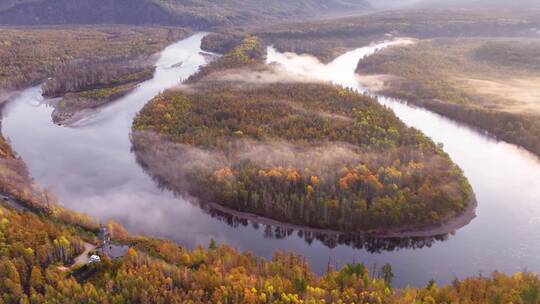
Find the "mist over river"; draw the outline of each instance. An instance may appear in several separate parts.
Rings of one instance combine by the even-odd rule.
[[[435,141],[443,143],[445,150],[464,171],[471,183],[478,200],[477,217],[467,226],[450,235],[431,238],[381,239],[328,236],[245,220],[220,212],[202,208],[191,198],[177,196],[162,187],[141,168],[131,150],[130,132],[133,118],[145,103],[160,92],[175,85],[195,72],[207,60],[200,53],[200,45],[203,34],[198,34],[165,48],[161,54],[154,77],[128,95],[70,127],[54,125],[51,119],[52,108],[41,95],[40,87],[28,88],[8,104],[3,112],[2,131],[25,162],[38,187],[49,187],[66,207],[89,214],[103,221],[113,219],[123,224],[131,231],[172,239],[185,246],[208,245],[211,238],[268,258],[276,250],[292,251],[306,256],[315,272],[324,272],[329,262],[341,265],[348,262],[361,261],[370,267],[390,263],[394,269],[396,286],[423,285],[433,278],[439,283],[448,283],[454,279],[496,270],[511,272],[524,270],[540,271],[540,186],[540,161],[533,155],[512,145],[494,140],[476,131],[425,110],[411,107],[396,100],[380,97],[379,101],[393,110],[406,123],[421,130]],[[328,65],[320,64],[314,57],[280,53],[269,47],[268,61],[281,64],[290,72],[329,81],[365,92],[354,73],[359,60],[381,48],[404,42],[394,41],[366,47],[342,55]]]

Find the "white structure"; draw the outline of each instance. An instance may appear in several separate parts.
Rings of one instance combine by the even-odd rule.
[[[91,255],[88,263],[97,263],[101,261],[100,257],[97,255],[92,255],[92,257]]]

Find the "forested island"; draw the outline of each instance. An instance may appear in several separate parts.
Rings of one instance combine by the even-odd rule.
[[[471,188],[460,170],[439,147],[418,131],[407,127],[391,112],[372,99],[349,90],[322,83],[290,80],[265,81],[263,75],[277,73],[264,64],[264,48],[256,37],[248,37],[232,50],[203,69],[188,81],[190,88],[167,91],[149,102],[134,121],[134,146],[139,158],[149,170],[177,190],[182,191],[186,187],[198,197],[230,208],[296,224],[352,232],[383,233],[390,230],[418,228],[441,224],[461,214],[471,202]],[[166,140],[162,143],[148,131],[157,132]],[[251,84],[248,79],[251,73],[255,80]],[[231,79],[235,73],[239,74],[238,80]]]
[[[138,84],[153,77],[154,69],[152,60],[143,64],[139,62],[131,62],[125,59],[118,59],[111,62],[89,62],[85,61],[67,65],[59,71],[55,73],[55,77],[47,80],[43,85],[43,95],[48,98],[58,97],[62,97],[60,101],[55,105],[55,109],[52,114],[53,121],[57,123],[63,123],[68,121],[78,114],[85,110],[97,108],[124,96],[136,88]]]

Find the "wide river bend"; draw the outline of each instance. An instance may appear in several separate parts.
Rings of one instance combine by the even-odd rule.
[[[52,107],[41,96],[40,87],[29,88],[9,103],[3,112],[2,131],[26,163],[37,185],[49,188],[58,195],[62,204],[71,209],[87,213],[103,221],[113,219],[125,225],[129,230],[172,239],[186,246],[206,245],[213,239],[262,256],[270,256],[276,250],[294,251],[307,257],[316,273],[324,271],[329,263],[340,264],[360,260],[370,267],[391,263],[394,269],[396,286],[422,286],[433,278],[439,283],[447,283],[454,279],[481,273],[488,274],[495,270],[510,272],[525,270],[540,271],[540,161],[533,155],[515,146],[494,140],[474,130],[428,111],[412,107],[393,99],[380,97],[379,101],[393,110],[404,122],[421,130],[436,141],[444,144],[445,150],[464,171],[472,185],[478,200],[477,218],[454,234],[432,238],[396,239],[345,239],[299,232],[281,227],[261,224],[206,210],[191,203],[189,198],[179,197],[160,186],[138,165],[132,152],[129,135],[133,117],[153,96],[193,74],[206,61],[199,48],[203,34],[198,34],[165,48],[161,54],[154,78],[141,84],[135,91],[70,127],[54,125],[51,120]],[[365,92],[354,73],[358,60],[392,44],[382,43],[346,53],[326,66],[309,56],[282,54],[269,47],[268,61],[282,64],[291,72],[330,81]]]

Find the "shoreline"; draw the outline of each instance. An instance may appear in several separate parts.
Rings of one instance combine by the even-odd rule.
[[[197,202],[202,207],[208,207],[223,213],[260,224],[274,226],[279,226],[280,228],[291,229],[299,231],[320,234],[339,236],[352,236],[382,238],[402,238],[425,237],[431,237],[455,233],[457,230],[466,226],[476,218],[476,209],[478,205],[476,197],[472,191],[467,208],[459,215],[450,219],[443,223],[435,225],[430,225],[422,227],[405,227],[386,230],[374,230],[362,232],[349,232],[331,229],[317,228],[279,221],[274,219],[246,212],[236,210],[226,207],[214,202]]]
[[[523,122],[523,114],[500,111],[489,112],[490,109],[476,108],[472,105],[468,105],[456,104],[438,99],[414,100],[410,98],[406,98],[396,93],[395,88],[403,79],[398,76],[390,74],[357,74],[358,81],[367,89],[369,94],[395,99],[405,104],[432,112],[481,133],[498,141],[502,141],[515,146],[533,155],[540,159],[540,151],[531,146],[513,139],[497,131],[495,127],[489,125],[489,123],[497,118],[497,115],[508,115],[512,116],[518,121]],[[478,119],[483,119],[488,121],[488,126],[478,123]],[[476,113],[475,119],[468,116],[463,113],[471,114],[471,112]]]
[[[15,98],[19,95],[21,91],[20,90],[8,91],[4,91],[6,92],[0,90],[0,107],[2,107],[10,101]]]
[[[59,98],[49,98],[55,102],[50,102],[54,109],[50,116],[54,124],[61,125],[70,126],[84,119],[103,108],[123,98],[137,89],[141,84],[148,80],[142,80],[144,81],[129,84],[125,84],[126,88],[106,98],[85,98],[77,96],[80,93],[67,93],[63,96]],[[60,106],[61,101],[68,102],[68,105]],[[107,89],[107,87],[97,89]],[[48,98],[44,96],[45,100]]]

